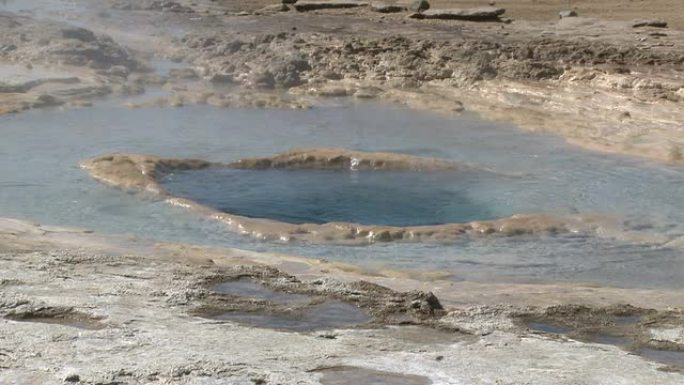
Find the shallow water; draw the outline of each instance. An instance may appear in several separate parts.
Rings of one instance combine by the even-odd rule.
[[[684,351],[672,351],[649,348],[639,348],[634,350],[635,341],[631,338],[620,333],[594,332],[583,336],[582,340],[589,342],[608,345],[612,345],[632,351],[636,354],[643,357],[648,360],[672,367],[684,368]],[[565,335],[571,335],[575,330],[571,328],[542,322],[531,322],[526,325],[530,330],[546,334]],[[616,317],[615,321],[618,326],[624,326],[638,322],[640,317]]]
[[[392,151],[416,155],[440,157],[489,169],[510,177],[454,183],[458,191],[481,216],[506,216],[514,212],[601,213],[624,219],[626,227],[672,239],[684,235],[684,215],[680,198],[684,193],[684,169],[653,164],[643,160],[597,154],[575,149],[556,137],[522,133],[514,127],[481,121],[473,117],[451,118],[378,104],[359,105],[342,101],[309,110],[274,110],[222,109],[205,106],[173,108],[128,109],[120,106],[120,101],[106,101],[88,109],[44,110],[0,117],[0,216],[16,217],[43,223],[91,228],[101,232],[136,235],[160,240],[222,245],[330,259],[383,268],[437,270],[452,274],[452,279],[514,281],[582,281],[621,286],[684,288],[684,260],[681,250],[571,234],[555,236],[471,239],[446,245],[384,244],[361,247],[262,243],[227,232],[221,225],[160,201],[145,199],[98,184],[78,167],[79,160],[115,151],[202,158],[224,162],[251,156],[267,156],[297,147],[340,147],[368,151]]]
[[[527,325],[530,330],[551,334],[566,334],[572,331],[572,329],[560,326],[550,324],[546,323],[536,322],[532,322]]]
[[[308,307],[304,310],[287,314],[266,312],[228,312],[212,317],[216,319],[231,321],[256,327],[300,332],[353,327],[367,323],[371,320],[364,312],[355,306],[340,302],[330,301],[314,306]]]
[[[639,355],[650,360],[664,364],[670,366],[679,368],[684,370],[684,351],[668,351],[652,349],[639,349],[637,352]]]
[[[250,279],[239,279],[219,284],[212,288],[213,291],[223,294],[228,294],[279,303],[306,303],[310,302],[311,298],[305,295],[286,293],[271,290],[257,283]]]
[[[368,385],[428,385],[432,383],[426,376],[406,375],[357,367],[345,366],[337,367],[319,370],[323,374],[320,380],[322,385],[357,385],[361,384]]]

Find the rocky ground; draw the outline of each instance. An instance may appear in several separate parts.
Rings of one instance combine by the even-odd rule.
[[[0,43],[0,97],[1,102],[0,113],[16,112],[32,108],[51,107],[63,105],[86,106],[90,104],[92,99],[117,91],[122,93],[137,92],[125,83],[130,72],[143,69],[142,64],[134,59],[125,48],[106,35],[97,35],[89,30],[57,22],[40,21],[30,18],[7,14],[0,14],[0,27],[3,31]]]
[[[489,384],[579,384],[677,384],[683,382],[678,366],[653,363],[629,352],[649,347],[674,351],[681,347],[684,316],[669,305],[681,306],[681,296],[675,293],[566,286],[567,297],[560,301],[552,298],[559,287],[536,285],[531,298],[523,285],[506,285],[506,294],[525,304],[487,305],[475,287],[440,287],[440,283],[366,274],[319,261],[222,249],[202,248],[97,236],[81,230],[44,227],[13,220],[1,220],[0,227],[1,288],[0,379],[7,384],[172,384],[326,384],[345,383],[331,373],[345,370],[363,382],[372,374],[385,379],[380,383]],[[216,318],[212,314],[250,312],[284,318],[327,300],[341,301],[362,309],[370,317],[359,325],[329,330],[292,331],[253,327]],[[214,284],[239,279],[248,279],[276,291],[310,296],[308,302],[285,306],[273,298],[265,300],[243,295],[221,294],[211,290]],[[599,332],[615,333],[634,342],[625,350],[614,346],[575,342]],[[529,328],[530,322],[545,322],[574,329],[573,341],[557,335],[544,335]],[[593,303],[580,306],[560,305],[584,290]],[[416,284],[433,288],[443,300],[417,288]],[[605,305],[628,299],[639,306]],[[620,321],[626,316],[635,320],[630,325]]]
[[[0,384],[321,384],[363,383],[373,376],[393,384],[683,384],[681,358],[657,363],[643,358],[655,351],[681,357],[684,346],[681,292],[625,289],[570,285],[483,284],[440,280],[440,274],[359,270],[355,267],[277,255],[183,245],[157,244],[137,239],[105,237],[80,230],[46,227],[2,218],[0,228]],[[86,107],[96,98],[111,94],[138,94],[151,87],[162,88],[167,95],[130,106],[208,104],[224,107],[308,108],[324,97],[374,98],[449,114],[473,111],[489,119],[506,120],[528,129],[554,133],[585,147],[681,163],[684,141],[680,133],[684,115],[684,35],[679,2],[573,2],[582,17],[557,19],[561,4],[501,0],[494,5],[508,8],[499,20],[481,23],[458,20],[427,20],[400,6],[397,13],[377,13],[369,4],[339,9],[339,1],[324,6],[301,1],[299,8],[263,1],[156,1],[101,0],[72,2],[82,8],[67,17],[51,10],[0,14],[0,114],[45,107]],[[219,318],[223,314],[257,313],[278,320],[303,314],[332,300],[360,308],[369,318],[357,325],[329,330],[291,331],[256,327]],[[304,302],[293,304],[213,291],[214,284],[245,278],[274,292],[307,296]],[[158,74],[151,61],[152,57],[186,63],[185,68]],[[486,5],[469,1],[435,1],[432,8]],[[604,343],[608,337],[626,342],[619,347]],[[657,19],[666,19],[671,25],[665,29]]]

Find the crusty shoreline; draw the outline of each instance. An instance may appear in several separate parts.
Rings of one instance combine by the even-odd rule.
[[[108,185],[128,191],[150,193],[172,205],[185,208],[205,217],[213,219],[225,224],[228,230],[264,241],[361,245],[379,242],[428,242],[447,243],[467,237],[494,236],[512,236],[569,233],[581,233],[594,234],[614,232],[619,226],[614,220],[600,215],[575,215],[559,216],[542,213],[526,213],[500,219],[475,221],[468,223],[451,223],[436,225],[403,227],[380,225],[366,225],[342,222],[294,224],[259,218],[251,218],[219,211],[189,199],[170,195],[159,182],[166,173],[220,167],[258,170],[268,168],[303,169],[352,169],[424,171],[448,171],[455,172],[472,169],[471,166],[456,164],[445,160],[392,153],[373,153],[327,148],[321,149],[295,150],[271,157],[243,159],[224,164],[195,159],[162,158],[157,156],[133,154],[110,154],[82,161],[81,166],[95,179]]]
[[[37,384],[118,382],[125,385],[144,382],[200,385],[210,380],[319,384],[322,368],[349,366],[428,377],[438,384],[442,376],[476,383],[483,376],[552,385],[561,373],[571,385],[589,376],[610,376],[630,385],[647,383],[664,385],[677,384],[682,374],[656,370],[664,365],[653,363],[613,346],[567,341],[560,337],[540,335],[528,329],[526,322],[552,322],[579,328],[575,338],[583,339],[583,332],[599,329],[621,330],[641,347],[675,349],[683,343],[680,336],[684,319],[679,291],[608,288],[575,284],[479,284],[474,282],[424,281],[390,275],[372,274],[323,261],[246,251],[179,244],[164,244],[93,234],[83,230],[45,226],[1,218],[0,223],[0,287],[0,318],[3,353],[0,380]],[[372,324],[326,331],[294,332],[258,328],[207,318],[203,312],[232,311],[292,311],[246,297],[217,295],[210,290],[212,283],[249,278],[274,290],[345,301],[373,314]],[[615,317],[642,317],[639,323],[627,329],[614,324]],[[550,369],[531,372],[526,368],[546,364]],[[484,364],[498,361],[496,370]],[[669,371],[684,369],[670,366]],[[411,365],[402,365],[409,358]]]

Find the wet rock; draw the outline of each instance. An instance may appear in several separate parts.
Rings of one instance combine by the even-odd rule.
[[[654,361],[669,365],[684,367],[684,332],[681,326],[684,319],[683,313],[675,308],[661,311],[640,308],[629,305],[615,305],[607,307],[597,307],[582,305],[559,305],[549,307],[541,311],[537,309],[528,309],[533,311],[511,315],[533,332],[557,336],[566,335],[574,339],[587,342],[614,345]],[[677,351],[681,354],[670,354]]]
[[[70,39],[75,39],[84,42],[90,42],[96,40],[95,34],[91,31],[84,28],[65,28],[67,29],[62,29],[61,33],[63,38]]]
[[[259,158],[245,158],[232,163],[231,167],[243,169],[263,169],[267,168],[278,169],[350,169],[353,163],[356,170],[380,170],[453,170],[466,169],[468,167],[441,159],[420,157],[391,153],[372,153],[330,148],[294,150],[271,157]]]
[[[477,21],[500,21],[499,16],[505,13],[505,9],[492,7],[479,7],[481,8],[458,9],[443,9],[429,10],[419,13],[413,14],[409,17],[419,19],[437,19],[454,20]]]
[[[384,13],[392,13],[403,12],[407,10],[405,6],[398,4],[393,4],[381,2],[372,2],[370,5],[371,10],[375,12]]]
[[[160,158],[143,156],[136,156],[124,154],[115,154],[100,157],[84,161],[81,166],[89,171],[93,177],[105,183],[118,186],[125,189],[139,189],[146,190],[158,193],[163,190],[159,185],[156,180],[159,175],[163,175],[168,170],[185,170],[206,168],[212,166],[211,162],[189,159],[166,161]]]
[[[101,318],[92,316],[78,311],[71,307],[65,306],[46,306],[29,303],[14,308],[2,314],[4,318],[15,321],[24,322],[41,323],[59,325],[89,330],[98,330],[104,328],[104,324],[100,323]]]
[[[0,45],[0,53],[6,53],[11,52],[17,49],[17,46],[13,44],[9,44],[5,45]]]
[[[85,66],[90,66],[91,68],[106,69],[116,66],[121,66],[131,69],[136,69],[139,65],[136,60],[131,57],[126,49],[113,41],[110,37],[102,36],[94,39],[86,41],[78,39],[59,40],[50,45],[47,49],[48,54],[53,56],[63,63],[68,65]],[[78,32],[87,35],[87,32]]]
[[[369,87],[365,87],[359,89],[355,91],[353,95],[355,98],[362,99],[372,99],[378,97],[382,92],[382,90],[380,89]]]
[[[207,80],[212,83],[219,84],[223,84],[230,83],[234,82],[234,78],[229,74],[215,73],[208,77]]]
[[[632,23],[632,28],[648,27],[663,28],[667,28],[668,24],[666,21],[662,20],[639,20]]]
[[[64,379],[64,382],[70,382],[68,383],[79,382],[80,380],[80,376],[77,374],[69,374],[71,375],[67,375]]]
[[[52,95],[46,94],[40,94],[36,99],[33,105],[33,107],[42,108],[40,107],[45,107],[58,106],[63,104],[64,102],[58,98]]]
[[[350,0],[321,0],[317,1],[313,0],[303,0],[298,2],[294,4],[295,9],[300,12],[317,10],[326,9],[337,9],[352,8],[364,6],[368,6],[369,2]]]
[[[264,71],[253,71],[248,78],[246,85],[252,88],[263,89],[271,89],[275,87],[276,81],[274,75],[270,71],[266,70]]]
[[[195,70],[191,68],[177,68],[169,70],[169,77],[175,79],[189,80],[198,79],[198,76]]]
[[[578,17],[578,13],[574,10],[564,10],[559,12],[559,18],[563,19],[566,18],[574,17]]]
[[[207,280],[206,287],[218,289],[217,292],[197,298],[198,306],[191,312],[197,315],[214,319],[222,319],[251,324],[255,326],[285,330],[302,331],[350,327],[362,324],[416,324],[431,325],[444,315],[444,310],[438,299],[432,294],[420,291],[400,292],[366,281],[347,282],[329,278],[302,281],[275,269],[262,266],[237,266],[233,271]],[[220,290],[223,286],[214,284],[228,279],[228,291]]]

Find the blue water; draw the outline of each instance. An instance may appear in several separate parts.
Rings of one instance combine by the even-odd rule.
[[[83,227],[106,233],[125,234],[165,241],[199,243],[315,257],[359,264],[369,268],[435,270],[451,273],[453,279],[496,281],[578,281],[629,287],[684,287],[684,258],[682,250],[663,247],[665,241],[684,236],[684,212],[681,199],[684,194],[684,169],[635,159],[594,153],[577,149],[552,136],[528,134],[508,125],[482,121],[474,117],[453,118],[380,104],[356,104],[345,101],[308,110],[223,109],[204,106],[173,108],[128,109],[119,105],[124,100],[110,100],[85,109],[50,109],[0,117],[0,216],[20,218],[50,224]],[[200,217],[189,211],[107,187],[93,180],[77,165],[82,159],[112,152],[133,152],[175,157],[192,157],[224,162],[250,156],[267,156],[299,147],[341,147],[366,151],[390,151],[415,155],[439,157],[487,169],[505,177],[488,178],[483,175],[454,184],[456,202],[467,202],[472,216],[506,216],[511,213],[542,212],[561,214],[602,213],[623,220],[626,229],[662,235],[664,241],[637,243],[573,234],[505,238],[489,237],[459,240],[447,245],[383,244],[361,247],[263,243],[229,232],[219,223]],[[396,188],[385,195],[405,194]]]
[[[456,222],[467,222],[482,219],[492,219],[498,216],[512,213],[492,212],[485,201],[480,201],[470,193],[471,189],[478,190],[475,186],[494,178],[490,173],[468,172],[459,173],[443,172],[348,171],[310,170],[255,170],[210,169],[177,173],[163,178],[163,186],[173,195],[189,198],[221,211],[249,217],[268,218],[291,223],[315,223],[338,222],[403,226],[426,225]]]

